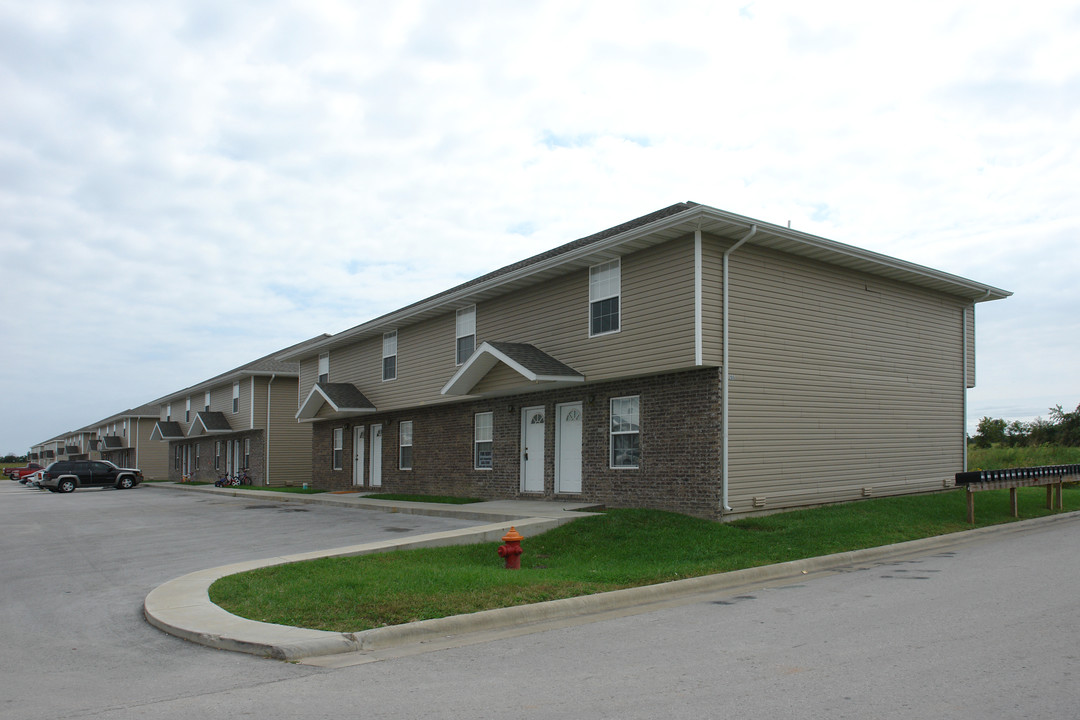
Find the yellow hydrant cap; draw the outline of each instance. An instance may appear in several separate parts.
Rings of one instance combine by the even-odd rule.
[[[513,542],[520,541],[525,538],[517,532],[514,526],[512,526],[509,531],[502,539],[505,542]]]

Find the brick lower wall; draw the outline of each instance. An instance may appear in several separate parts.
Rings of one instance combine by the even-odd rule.
[[[191,480],[201,482],[215,482],[225,473],[227,455],[224,443],[235,440],[240,440],[240,452],[243,453],[244,439],[250,438],[250,454],[248,471],[255,484],[262,484],[265,467],[265,454],[264,435],[261,429],[234,435],[203,437],[189,441],[170,441],[167,460],[168,481],[181,482],[182,470],[176,467],[175,457],[176,447],[190,446]],[[220,469],[214,469],[215,442],[221,442]],[[199,468],[195,468],[195,447],[199,450]],[[240,465],[244,464],[241,458]]]
[[[609,507],[645,507],[670,510],[712,519],[719,518],[720,490],[720,414],[719,373],[714,367],[696,370],[375,415],[314,423],[312,442],[312,485],[331,490],[357,489],[372,490],[366,466],[363,485],[353,485],[353,427],[363,423],[368,438],[370,424],[382,423],[382,491],[477,497],[485,499],[517,498],[566,499],[604,504]],[[555,405],[582,401],[582,492],[578,494],[555,494]],[[641,457],[638,469],[611,469],[609,461],[610,398],[639,396]],[[546,408],[544,492],[527,494],[520,491],[521,408],[536,406]],[[483,412],[493,412],[493,456],[492,469],[474,470],[474,415]],[[413,469],[399,470],[399,431],[401,421],[413,422]],[[343,428],[342,470],[332,469],[332,441],[334,428]]]

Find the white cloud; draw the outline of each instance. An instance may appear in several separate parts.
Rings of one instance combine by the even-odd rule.
[[[0,94],[8,100],[0,120],[0,261],[4,270],[2,336],[65,343],[74,350],[9,353],[0,369],[0,388],[14,407],[49,409],[7,417],[0,426],[0,452],[20,448],[185,386],[320,332],[335,332],[511,262],[678,201],[693,200],[886,253],[1013,290],[1015,298],[979,307],[979,387],[971,393],[971,413],[1031,416],[1080,400],[1080,379],[1068,358],[1075,355],[1079,209],[1072,197],[1080,164],[1080,57],[1075,52],[1080,15],[1069,3],[1035,2],[1014,7],[945,2],[885,6],[862,3],[621,3],[245,2],[81,3],[44,0],[31,5],[0,2]]]

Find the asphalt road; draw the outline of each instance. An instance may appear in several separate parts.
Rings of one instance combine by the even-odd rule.
[[[711,718],[1080,718],[1080,634],[1076,619],[1080,605],[1080,516],[938,550],[921,557],[847,568],[792,584],[744,588],[657,611],[565,625],[527,634],[451,639],[437,647],[376,657],[343,659],[340,667],[292,664],[206,649],[160,633],[140,617],[141,599],[158,583],[196,569],[286,551],[335,546],[398,533],[462,527],[461,521],[318,507],[305,509],[147,488],[124,492],[88,490],[64,496],[28,491],[13,483],[0,486],[0,623],[5,650],[0,656],[0,718],[270,718]]]

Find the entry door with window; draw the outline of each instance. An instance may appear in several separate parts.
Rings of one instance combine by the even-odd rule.
[[[556,448],[555,484],[557,493],[580,493],[582,488],[582,402],[557,405]]]
[[[382,484],[381,480],[382,472],[382,424],[375,424],[370,427],[370,470],[369,479],[371,487],[380,487]]]
[[[362,486],[364,482],[365,452],[365,443],[366,427],[362,425],[354,426],[353,447],[354,456],[353,463],[353,486]]]
[[[545,436],[545,407],[522,408],[521,473],[521,492],[544,492]]]

